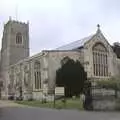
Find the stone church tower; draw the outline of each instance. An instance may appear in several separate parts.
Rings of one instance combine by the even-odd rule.
[[[8,75],[8,70],[9,66],[14,64],[18,62],[20,60],[25,58],[29,56],[29,23],[25,24],[27,23],[18,22],[18,21],[11,20],[11,17],[8,22],[4,25],[4,28],[2,40],[1,57],[1,75],[3,82],[4,86],[4,90],[3,91],[7,92],[4,94],[7,94],[8,81],[7,81],[9,76]]]

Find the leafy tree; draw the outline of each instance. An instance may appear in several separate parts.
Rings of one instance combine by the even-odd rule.
[[[67,57],[65,58],[61,61],[61,68],[59,68],[56,72],[56,82],[57,86],[64,86],[65,88],[65,95],[68,96],[79,95],[80,93],[81,92],[82,92],[84,85],[86,78],[87,80],[87,75],[85,71],[84,72],[84,67],[81,65],[79,61],[75,61]]]
[[[3,81],[0,81],[0,100],[1,98],[1,92],[3,85]]]

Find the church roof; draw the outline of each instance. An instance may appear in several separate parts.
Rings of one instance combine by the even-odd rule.
[[[55,49],[58,50],[75,50],[84,46],[85,43],[90,40],[96,35],[99,33],[101,33],[100,26],[101,25],[97,24],[97,29],[96,33],[87,37],[83,38],[80,40],[75,41],[70,43],[57,48]]]
[[[91,39],[94,35],[90,35],[90,36],[84,38],[80,40],[75,41],[68,44],[60,47],[55,50],[73,50],[84,46],[85,43]]]

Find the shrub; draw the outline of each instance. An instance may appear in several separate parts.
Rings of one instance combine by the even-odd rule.
[[[116,110],[120,111],[120,99],[117,99],[115,104],[115,108]]]
[[[119,90],[120,90],[120,80],[118,78],[114,77],[113,77],[109,79],[107,79],[96,81],[97,85],[98,86],[102,88],[110,89]]]

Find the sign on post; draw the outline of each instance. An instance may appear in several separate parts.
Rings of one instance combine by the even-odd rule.
[[[55,95],[62,95],[63,97],[64,93],[64,87],[56,87],[55,90]]]

